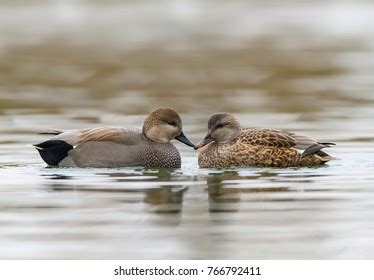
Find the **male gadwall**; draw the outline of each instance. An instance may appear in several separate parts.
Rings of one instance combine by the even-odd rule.
[[[198,161],[200,167],[218,168],[237,167],[292,167],[315,166],[325,164],[333,158],[321,150],[336,144],[330,143],[321,143],[304,136],[298,135],[291,132],[280,130],[261,128],[251,128],[245,129],[241,128],[239,121],[232,115],[228,113],[216,113],[211,116],[208,122],[208,133],[195,147],[195,149],[203,148],[200,153]]]
[[[52,166],[73,167],[124,167],[135,166],[154,167],[177,168],[181,167],[181,158],[179,152],[170,142],[173,138],[193,148],[194,144],[187,139],[182,130],[182,120],[175,110],[168,108],[158,108],[150,113],[144,121],[143,129],[111,127],[61,131],[57,130],[53,130],[43,133],[55,135],[47,141],[34,145],[39,152],[42,158],[47,164]]]

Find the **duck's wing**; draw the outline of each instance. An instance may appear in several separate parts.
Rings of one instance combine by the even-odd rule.
[[[110,127],[101,127],[97,128],[82,129],[72,130],[68,130],[64,131],[60,130],[50,130],[41,134],[48,134],[55,135],[48,140],[64,141],[65,142],[72,146],[77,146],[85,143],[92,142],[112,142],[120,144],[131,145],[137,143],[139,140],[139,136],[141,132],[139,129],[132,128]]]
[[[242,142],[252,145],[258,145],[272,147],[280,147],[289,148],[297,146],[297,141],[291,134],[286,131],[278,130],[274,129],[256,128],[252,128],[248,129],[244,129],[240,137]]]
[[[252,128],[248,129],[244,129],[241,136],[241,141],[253,145],[259,145],[271,147],[290,148],[294,148],[300,150],[304,150],[302,156],[304,157],[314,153],[318,152],[322,149],[336,144],[332,143],[322,143],[315,140],[311,138],[291,132],[283,130],[260,128]]]

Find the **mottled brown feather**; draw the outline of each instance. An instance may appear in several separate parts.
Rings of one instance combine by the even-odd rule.
[[[248,144],[255,145],[260,145],[270,147],[281,147],[288,148],[297,146],[297,141],[292,135],[292,134],[286,131],[272,129],[258,128],[250,128],[248,129],[243,129],[242,134],[241,132],[240,138],[241,142]]]
[[[294,134],[290,132],[272,129],[258,128],[252,128],[248,129],[243,129],[238,138],[228,143],[212,143],[202,149],[199,155],[199,167],[219,168],[240,167],[291,167],[314,166],[324,164],[333,158],[323,152],[309,155],[305,157],[296,149],[298,142],[293,136]],[[314,141],[306,137],[305,137],[309,141]]]

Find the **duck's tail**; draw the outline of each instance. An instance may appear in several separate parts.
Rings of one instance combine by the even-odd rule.
[[[58,140],[48,140],[50,141],[46,141],[39,144],[33,145],[38,151],[43,160],[49,165],[54,166],[58,166],[59,163],[67,156],[69,151],[74,147],[64,141]]]
[[[331,156],[325,152],[324,151],[320,151],[315,154],[320,158],[323,163],[326,163],[332,160],[335,160],[336,158],[332,156]]]
[[[333,158],[326,153],[322,151],[322,149],[337,145],[334,143],[317,143],[313,145],[304,150],[303,155],[302,153],[302,158],[304,158],[310,155],[315,154],[316,154],[322,157],[328,157]]]

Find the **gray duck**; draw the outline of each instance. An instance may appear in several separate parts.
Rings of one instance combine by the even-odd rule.
[[[168,108],[158,108],[150,113],[146,118],[142,129],[114,127],[106,127],[83,129],[60,131],[62,130],[50,130],[41,134],[53,135],[50,139],[35,146],[43,160],[50,166],[73,167],[128,167],[135,166],[169,168],[179,168],[181,165],[181,158],[178,151],[170,141],[175,139],[189,146],[193,147],[194,145],[184,134],[182,130],[182,121],[179,115],[175,110]]]

